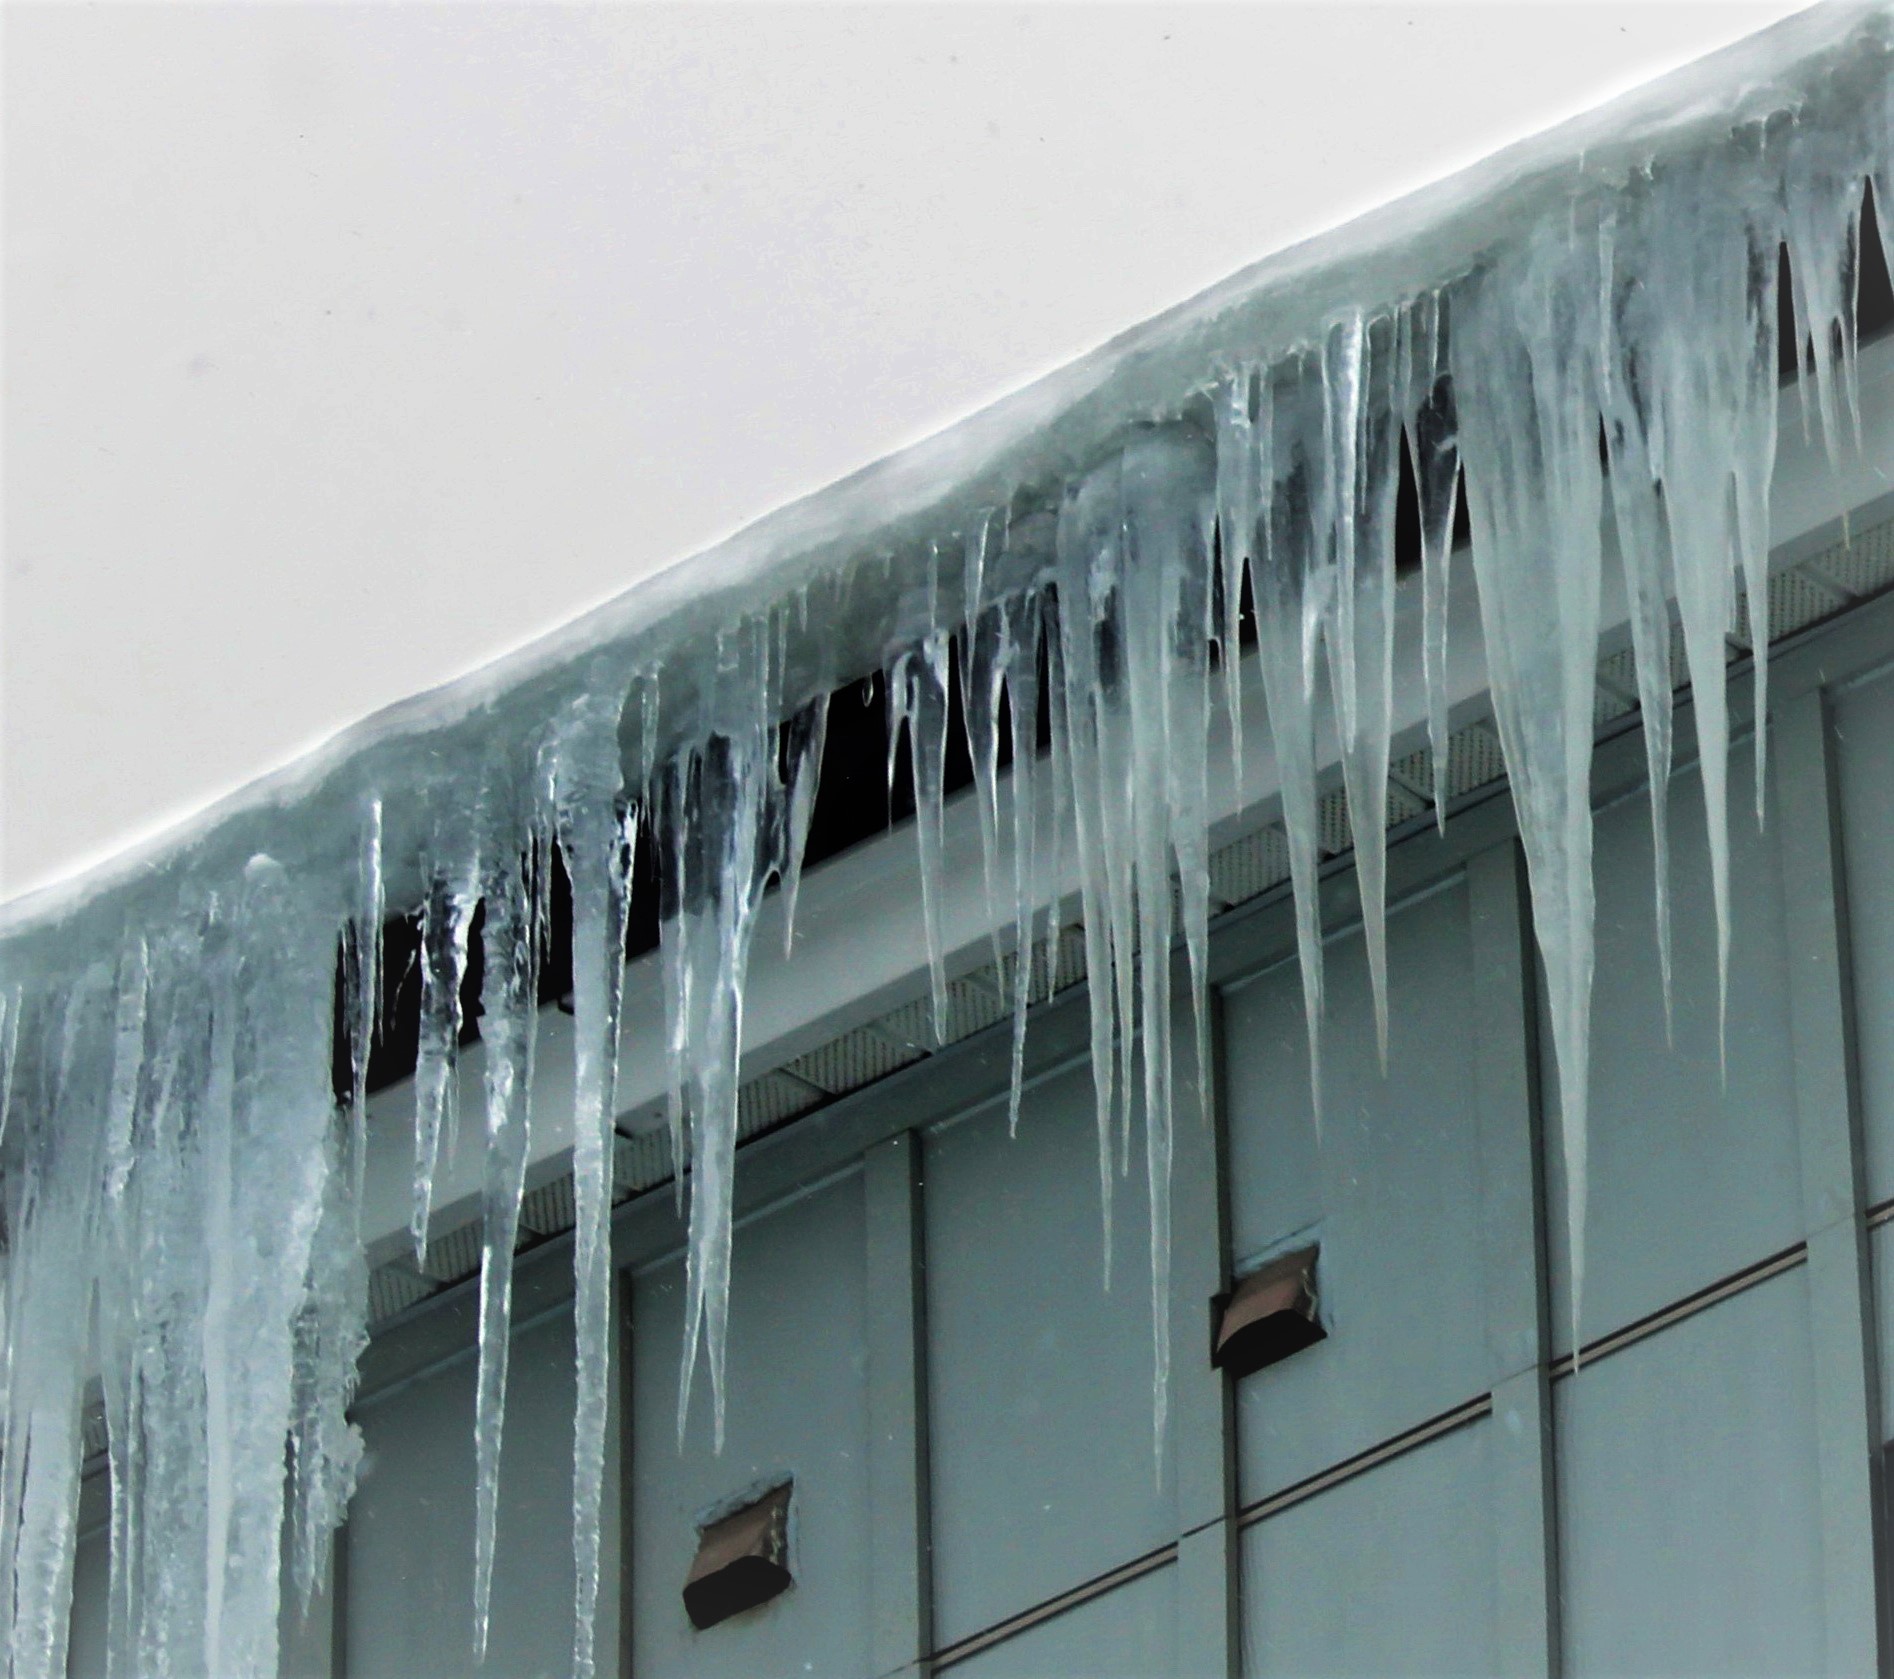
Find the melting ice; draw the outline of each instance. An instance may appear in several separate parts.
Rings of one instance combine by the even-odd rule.
[[[1693,681],[1723,973],[1729,956],[1724,651],[1742,602],[1757,661],[1759,790],[1766,688],[1768,487],[1775,452],[1778,273],[1785,249],[1805,423],[1838,452],[1858,434],[1853,315],[1865,183],[1893,229],[1888,16],[1823,11],[1691,81],[1571,162],[1544,149],[1496,166],[1472,197],[1389,213],[1381,241],[1262,266],[976,422],[644,589],[514,670],[365,729],[354,743],[75,905],[16,913],[0,945],[0,1644],[17,1679],[64,1672],[84,1398],[99,1377],[109,1437],[113,1673],[273,1673],[283,1566],[307,1602],[353,1487],[360,1444],[347,1415],[366,1329],[365,1124],[369,1046],[384,999],[383,917],[416,911],[421,926],[411,1241],[426,1252],[444,1143],[480,1124],[482,1236],[476,1422],[475,1644],[483,1643],[492,1586],[510,1311],[554,874],[572,885],[576,1673],[593,1671],[611,1313],[610,1233],[620,1042],[668,1069],[673,1156],[690,1217],[680,1428],[700,1361],[721,1439],[745,972],[761,901],[775,880],[792,926],[833,689],[879,669],[915,788],[929,983],[938,1020],[952,1001],[939,898],[947,746],[959,684],[997,953],[1011,993],[1014,1124],[1036,950],[1069,883],[1084,911],[1103,1212],[1140,1158],[1156,1320],[1166,1319],[1172,1089],[1203,1077],[1213,736],[1227,714],[1239,774],[1245,666],[1263,689],[1289,847],[1312,1074],[1320,1114],[1320,766],[1341,766],[1384,1055],[1388,988],[1382,906],[1392,690],[1398,660],[1420,670],[1439,787],[1446,744],[1446,585],[1462,472],[1491,689],[1526,853],[1557,1064],[1575,1279],[1582,1274],[1592,932],[1590,756],[1600,594],[1614,548],[1626,582],[1653,793],[1660,957],[1669,976],[1666,821],[1673,609]],[[664,1029],[624,1020],[624,958],[639,834],[657,854]],[[1421,644],[1395,645],[1395,505],[1404,461],[1419,505]],[[463,995],[479,950],[480,1115],[459,1112]],[[1155,1424],[1165,1428],[1165,1338],[1155,1347]]]

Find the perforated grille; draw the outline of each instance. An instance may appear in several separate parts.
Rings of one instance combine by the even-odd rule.
[[[1852,534],[1851,538],[1791,569],[1830,584],[1848,596],[1863,598],[1894,586],[1894,521],[1887,521],[1867,530]]]

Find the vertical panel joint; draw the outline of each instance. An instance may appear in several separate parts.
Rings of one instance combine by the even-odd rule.
[[[869,1440],[871,1671],[877,1675],[919,1670],[932,1648],[926,1412],[924,1271],[921,1206],[921,1145],[914,1133],[901,1133],[869,1148],[864,1161],[868,1293],[866,1333]]]

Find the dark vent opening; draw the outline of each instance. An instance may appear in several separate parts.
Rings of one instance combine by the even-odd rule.
[[[1229,1292],[1213,1300],[1212,1364],[1237,1379],[1279,1362],[1327,1337],[1320,1319],[1315,1275],[1319,1249],[1311,1246],[1281,1256],[1236,1282]]]
[[[683,1590],[684,1605],[693,1625],[700,1631],[773,1600],[793,1583],[788,1556],[788,1526],[793,1483],[783,1483],[746,1505],[703,1526],[697,1552]]]

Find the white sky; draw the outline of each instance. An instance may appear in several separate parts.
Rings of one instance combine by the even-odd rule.
[[[1796,4],[1351,5],[946,7],[22,6],[4,10],[4,573],[0,580],[0,896],[69,874],[279,764],[377,706],[467,671],[765,512],[942,426],[1237,268],[1795,10]]]

